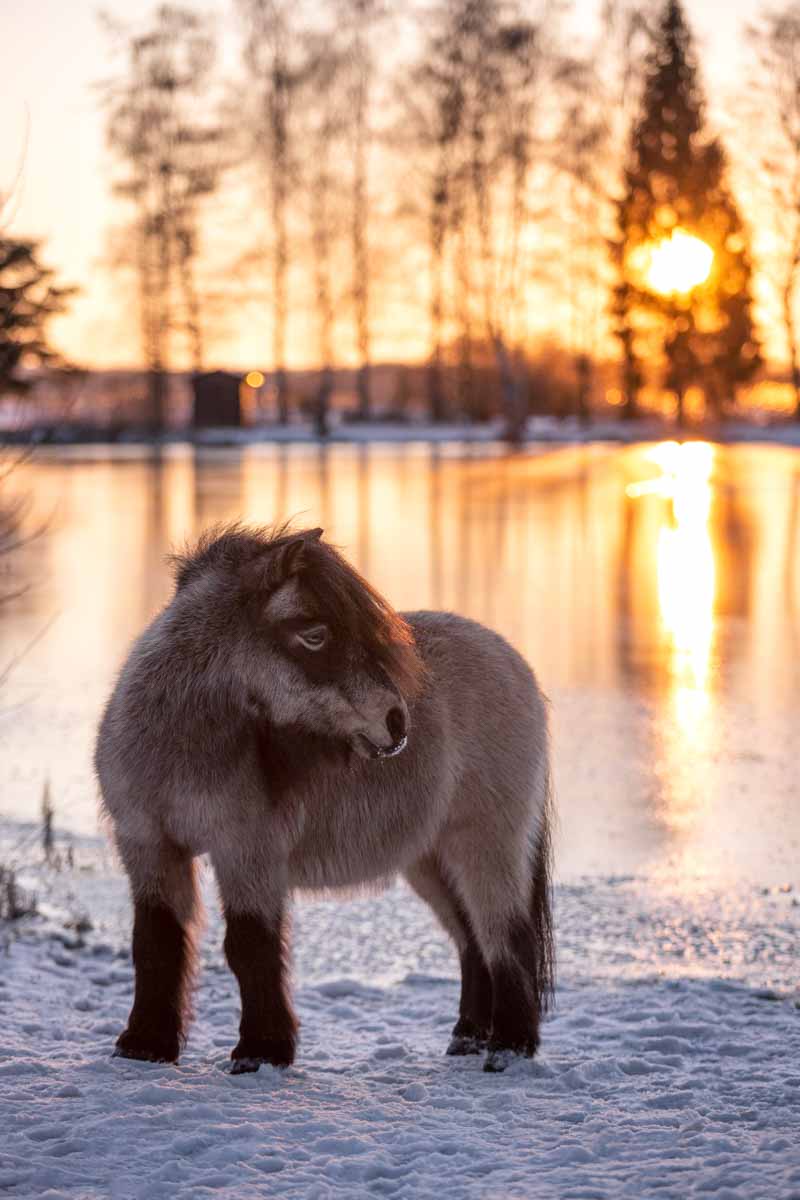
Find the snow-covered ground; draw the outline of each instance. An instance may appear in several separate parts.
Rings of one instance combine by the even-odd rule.
[[[630,878],[592,879],[557,889],[562,968],[557,1002],[536,1061],[515,1063],[504,1076],[486,1075],[478,1058],[452,1059],[442,1054],[457,1005],[456,963],[447,943],[421,905],[399,885],[381,896],[298,903],[295,922],[297,1001],[303,1029],[295,1068],[233,1077],[227,1068],[238,1019],[237,991],[219,952],[222,934],[210,880],[206,880],[210,915],[196,1000],[197,1018],[178,1068],[112,1059],[110,1051],[130,1007],[132,970],[126,942],[128,911],[123,882],[98,851],[80,849],[73,872],[32,872],[45,916],[19,924],[0,959],[0,1195],[39,1197],[325,1197],[581,1197],[703,1197],[784,1200],[800,1195],[800,1005],[795,989],[800,902],[792,889],[744,887],[733,893],[699,887],[689,896],[669,884]],[[81,936],[64,925],[63,914],[92,910],[95,928]]]

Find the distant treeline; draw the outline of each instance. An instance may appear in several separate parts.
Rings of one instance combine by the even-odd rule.
[[[147,371],[117,370],[61,373],[43,372],[30,375],[24,403],[7,413],[3,428],[18,430],[20,438],[37,429],[40,436],[73,438],[78,431],[83,437],[114,438],[133,434],[150,436],[154,433]],[[224,402],[215,408],[212,400],[211,411],[198,419],[195,409],[195,376],[192,372],[165,372],[163,429],[178,432],[199,425],[268,427],[279,419],[276,374],[268,372],[211,372],[200,377],[219,387]],[[503,422],[504,412],[500,382],[490,347],[478,348],[469,374],[462,372],[455,353],[446,355],[441,370],[441,405],[438,419],[443,423],[466,425]],[[575,417],[573,358],[563,346],[545,343],[517,363],[520,393],[525,416]],[[310,425],[322,433],[363,420],[359,402],[357,368],[332,368],[329,382],[330,396],[325,429],[319,429],[318,370],[286,371],[287,421]],[[371,422],[423,424],[430,421],[429,364],[377,363],[371,368]],[[591,365],[594,388],[585,416],[618,414],[621,398],[616,387],[618,364],[608,361]],[[246,381],[255,375],[259,386],[250,386]]]

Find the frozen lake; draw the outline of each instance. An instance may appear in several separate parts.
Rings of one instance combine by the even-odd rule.
[[[633,876],[722,884],[737,879],[772,887],[794,879],[800,846],[800,779],[795,750],[800,666],[800,451],[780,447],[661,443],[623,448],[601,445],[508,455],[455,447],[250,447],[234,450],[167,449],[160,460],[133,449],[42,450],[8,479],[7,492],[28,498],[25,528],[44,530],[15,556],[1,590],[24,592],[1,610],[0,666],[19,656],[2,694],[0,726],[0,816],[13,825],[37,818],[44,782],[49,779],[59,826],[80,835],[97,831],[97,795],[90,767],[93,732],[101,706],[129,642],[170,594],[167,552],[213,522],[236,518],[263,523],[295,515],[303,524],[320,524],[397,607],[453,608],[497,628],[527,655],[552,701],[559,814],[558,878]]]

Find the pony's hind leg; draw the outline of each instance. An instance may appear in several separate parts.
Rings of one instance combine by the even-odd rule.
[[[456,1056],[480,1053],[486,1046],[490,1034],[492,1002],[492,987],[490,975],[465,908],[452,885],[448,881],[436,856],[432,855],[416,862],[405,874],[409,883],[419,896],[428,903],[455,944],[459,954],[461,973],[461,990],[458,1019],[453,1029],[447,1053]]]
[[[115,1056],[157,1062],[174,1062],[178,1059],[190,1010],[189,995],[194,964],[194,935],[199,911],[194,864],[190,854],[163,840],[153,845],[119,843],[119,847],[130,881],[134,905],[132,949],[135,974],[135,997],[127,1025],[116,1042]]]
[[[545,1009],[552,981],[550,916],[545,844],[543,853],[537,853],[532,862],[515,863],[501,853],[489,853],[485,844],[469,843],[460,839],[447,847],[448,862],[458,886],[491,978],[492,1007],[486,1071],[503,1071],[514,1055],[533,1056],[538,1048],[540,1020]]]

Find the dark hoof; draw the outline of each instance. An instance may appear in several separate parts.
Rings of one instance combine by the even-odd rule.
[[[490,1073],[500,1073],[504,1072],[514,1059],[519,1056],[515,1051],[506,1049],[500,1050],[490,1050],[487,1054],[483,1067],[484,1071]]]
[[[295,1041],[290,1038],[267,1038],[255,1040],[241,1041],[231,1053],[232,1065],[231,1074],[239,1074],[256,1072],[262,1064],[271,1065],[278,1068],[287,1068],[293,1064],[295,1055]]]
[[[148,1034],[133,1031],[126,1029],[117,1040],[113,1056],[157,1063],[174,1063],[178,1061],[180,1050],[180,1039],[177,1034],[170,1035]]]
[[[459,1035],[453,1034],[446,1050],[446,1054],[450,1056],[461,1056],[476,1055],[482,1053],[487,1044],[487,1039],[474,1035]]]
[[[532,1058],[535,1054],[538,1047],[538,1042],[530,1041],[520,1045],[508,1046],[491,1039],[488,1046],[486,1059],[483,1068],[485,1072],[494,1073],[502,1073],[516,1060],[523,1058]]]

